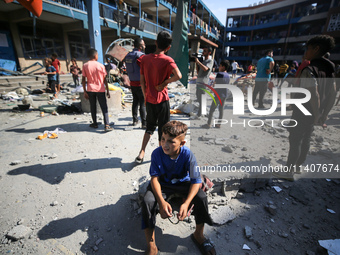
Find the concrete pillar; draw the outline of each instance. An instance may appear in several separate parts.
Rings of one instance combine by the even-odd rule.
[[[18,24],[10,22],[10,24],[9,24],[15,50],[18,59],[19,65],[21,69],[25,67],[27,67],[21,42],[17,25]]]
[[[91,47],[96,49],[98,52],[98,62],[103,63],[103,52],[102,48],[101,31],[100,22],[99,7],[98,0],[86,0],[88,16],[88,21],[89,33],[90,43]]]

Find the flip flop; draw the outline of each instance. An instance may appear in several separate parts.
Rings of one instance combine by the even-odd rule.
[[[135,162],[139,164],[143,163],[144,158],[139,158],[139,157],[138,155],[135,159]]]
[[[205,239],[205,241],[201,244],[200,245],[194,236],[194,234],[191,234],[191,238],[195,244],[199,249],[202,254],[205,255],[216,255],[216,251],[213,244],[210,240],[211,239]]]
[[[112,127],[108,125],[108,126],[105,127],[105,132],[109,132],[113,130],[113,128]]]

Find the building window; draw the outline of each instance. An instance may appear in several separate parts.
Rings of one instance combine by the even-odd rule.
[[[52,53],[56,52],[58,54],[58,58],[62,59],[65,58],[64,48],[61,40],[57,40],[42,38],[35,38],[32,36],[23,36],[21,37],[22,41],[22,44],[25,58],[31,59],[34,58],[40,58],[50,57]]]
[[[71,57],[73,58],[80,59],[87,59],[87,51],[90,47],[89,40],[86,38],[80,35],[69,35],[69,45],[71,53]]]

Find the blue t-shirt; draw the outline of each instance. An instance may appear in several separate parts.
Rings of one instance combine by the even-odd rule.
[[[215,83],[217,84],[221,84],[228,85],[230,82],[230,77],[228,73],[226,72],[218,72],[215,79]],[[218,93],[220,97],[224,97],[225,99],[227,96],[227,89],[225,88],[215,88],[216,92]]]
[[[160,184],[174,185],[189,181],[193,184],[200,183],[202,182],[197,164],[196,158],[187,146],[183,146],[177,159],[172,159],[167,155],[163,151],[161,146],[156,149],[152,152],[151,158],[150,175],[159,177]]]
[[[270,68],[269,67],[270,62],[274,62],[273,58],[267,56],[260,59],[257,64],[257,72],[256,76],[255,81],[270,81],[271,75],[272,74],[268,74],[267,75],[266,70]]]
[[[48,75],[48,80],[51,81],[55,81],[56,79],[56,74],[48,74],[47,77]],[[56,72],[56,70],[52,65],[48,67],[46,67],[46,72]]]

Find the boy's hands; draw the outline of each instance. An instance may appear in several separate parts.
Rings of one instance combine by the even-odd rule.
[[[185,219],[188,214],[188,208],[189,206],[185,203],[183,203],[180,207],[180,208],[179,212],[177,216],[178,220],[183,221]]]
[[[164,82],[161,84],[156,86],[156,90],[159,92],[161,92],[168,84]]]
[[[85,99],[89,99],[89,97],[86,91],[85,90],[84,95]]]
[[[163,219],[164,219],[168,218],[172,216],[172,208],[170,204],[168,202],[164,201],[161,205],[160,203],[160,214],[162,218]]]

